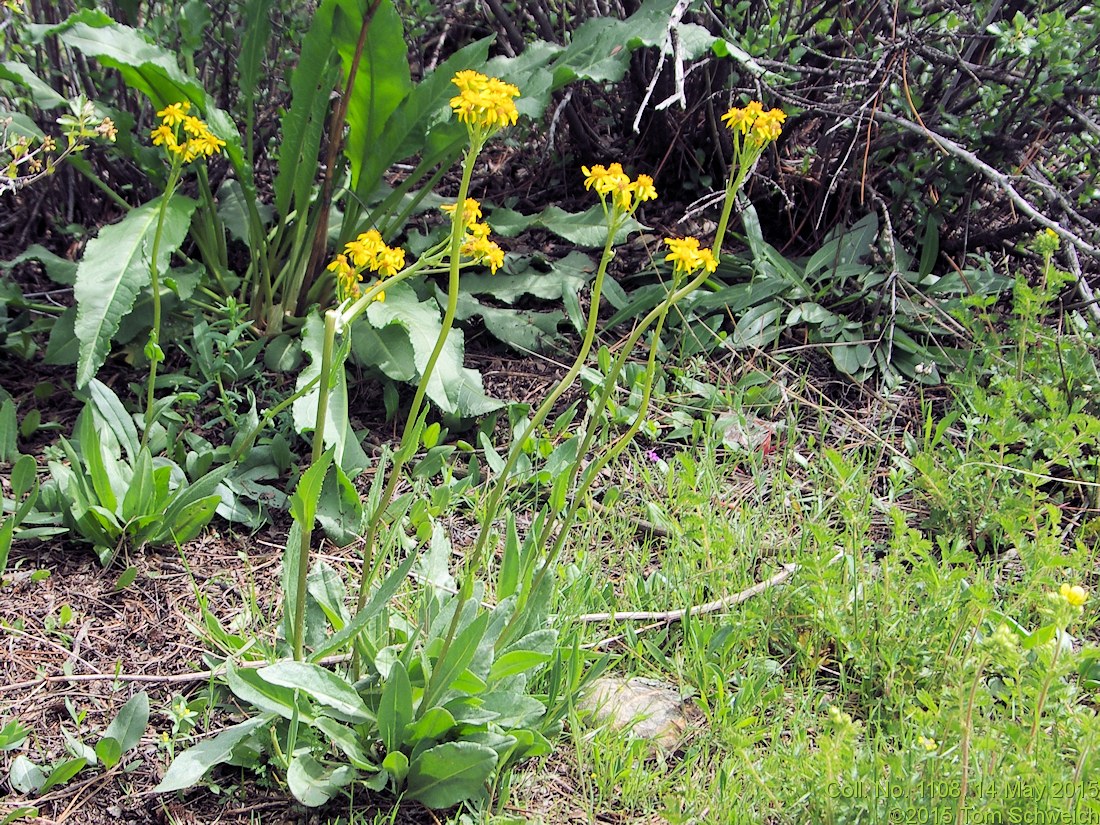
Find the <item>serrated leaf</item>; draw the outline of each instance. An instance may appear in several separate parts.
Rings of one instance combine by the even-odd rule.
[[[77,371],[77,385],[82,388],[93,379],[106,357],[110,342],[123,318],[132,308],[138,291],[149,283],[152,249],[162,198],[157,198],[127,214],[119,223],[103,227],[95,239],[89,242],[78,267],[74,293],[78,308],[74,329],[81,345]],[[197,202],[176,194],[168,201],[156,264],[161,271],[166,269],[171,255],[185,238]]]

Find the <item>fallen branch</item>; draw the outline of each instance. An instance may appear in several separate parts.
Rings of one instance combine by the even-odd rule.
[[[784,582],[800,569],[798,564],[785,564],[780,572],[768,579],[737,593],[717,600],[693,607],[661,612],[643,611],[629,611],[625,612],[581,614],[571,620],[584,623],[595,623],[615,621],[656,621],[663,624],[681,621],[686,617],[718,612],[741,603],[767,590]]]

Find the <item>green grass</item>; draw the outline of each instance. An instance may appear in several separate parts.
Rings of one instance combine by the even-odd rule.
[[[614,672],[660,679],[678,687],[702,715],[676,753],[664,753],[582,715],[573,714],[562,754],[572,790],[542,821],[565,821],[562,811],[618,815],[620,821],[685,823],[954,822],[1100,821],[1100,772],[1095,771],[1100,733],[1095,703],[1100,671],[1094,598],[1078,609],[1058,593],[1062,584],[1095,586],[1097,554],[1097,456],[1096,364],[1086,339],[1053,334],[1032,317],[1023,354],[988,337],[975,342],[980,355],[954,379],[949,405],[916,402],[912,418],[884,418],[873,441],[827,410],[789,409],[781,448],[770,456],[733,454],[713,432],[654,461],[639,449],[615,469],[616,503],[580,526],[560,575],[559,616],[630,610],[660,611],[698,605],[747,589],[792,562],[800,567],[787,582],[727,611],[643,630],[640,623],[576,625],[582,645],[620,635]],[[516,802],[545,795],[560,761],[532,768],[516,785]],[[645,530],[643,521],[664,528],[659,536]]]

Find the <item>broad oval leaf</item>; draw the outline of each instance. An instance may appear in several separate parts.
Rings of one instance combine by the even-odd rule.
[[[283,661],[257,670],[260,677],[271,684],[300,689],[313,700],[331,709],[344,721],[355,723],[365,722],[374,718],[355,689],[345,680],[319,665],[307,662]]]
[[[266,715],[252,718],[222,731],[217,735],[186,750],[173,760],[161,782],[153,789],[155,793],[165,793],[188,788],[200,781],[211,768],[229,760],[235,747],[258,729],[268,723],[272,717]]]
[[[76,383],[82,388],[92,380],[105,360],[110,341],[124,316],[132,309],[138,291],[150,282],[150,260],[162,198],[157,198],[127,214],[119,223],[103,227],[96,238],[89,242],[78,267],[74,293],[78,308],[74,327],[80,346]],[[166,205],[163,228],[156,263],[160,272],[165,270],[171,255],[185,238],[197,202],[176,194]]]
[[[434,747],[422,753],[410,766],[407,788],[408,797],[419,801],[432,808],[447,808],[482,794],[497,764],[498,756],[492,748],[470,742],[452,742]]]

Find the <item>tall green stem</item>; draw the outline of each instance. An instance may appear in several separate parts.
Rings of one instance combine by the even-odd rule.
[[[380,524],[394,493],[403,467],[415,449],[415,439],[419,439],[420,429],[417,425],[429,382],[453,325],[457,309],[461,246],[465,231],[465,201],[468,195],[474,164],[483,142],[474,140],[465,158],[462,177],[453,218],[449,249],[448,297],[440,331],[417,386],[404,426],[401,443],[393,458],[386,485],[368,523],[364,544],[364,557],[356,612],[361,611],[365,605],[373,577],[375,544]],[[358,678],[358,659],[354,658],[352,668],[353,675]]]
[[[481,522],[477,542],[465,564],[466,569],[457,596],[454,613],[437,660],[442,662],[452,645],[464,607],[473,595],[474,585],[473,572],[479,568],[486,549],[492,525],[501,503],[508,480],[528,440],[549,414],[558,399],[579,375],[594,341],[602,286],[610,260],[613,256],[613,244],[622,222],[621,218],[609,221],[608,234],[594,282],[584,338],[579,352],[570,368],[539,407],[529,424],[513,444],[504,467],[499,474],[489,496]],[[430,707],[429,698],[444,687],[433,678],[426,688],[421,707]]]
[[[167,208],[179,180],[182,164],[178,157],[173,162],[159,211],[152,248],[150,270],[153,307],[153,322],[147,352],[150,362],[150,369],[147,388],[145,423],[141,439],[141,447],[146,446],[154,421],[155,384],[159,362],[164,358],[159,344],[162,310],[161,305],[158,260]]]
[[[324,452],[324,432],[327,420],[327,412],[332,376],[336,329],[340,316],[336,310],[326,312],[320,371],[319,395],[312,446],[311,465],[316,465]],[[298,576],[293,631],[294,658],[298,661],[304,660],[304,633],[310,550],[314,520],[311,508],[308,517],[300,526],[300,540],[297,572]]]

